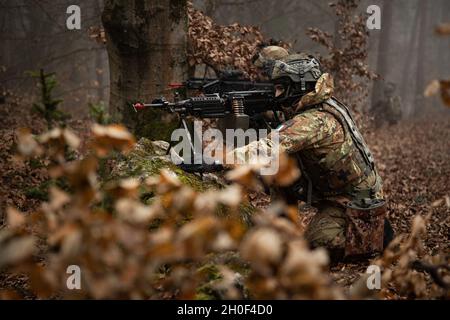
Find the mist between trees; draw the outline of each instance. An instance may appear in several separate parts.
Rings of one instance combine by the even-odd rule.
[[[66,9],[73,2],[64,0],[46,1],[23,1],[1,1],[0,6],[1,49],[0,62],[0,86],[2,90],[25,90],[31,93],[36,93],[34,82],[25,72],[42,68],[51,72],[58,70],[56,75],[60,85],[56,92],[58,98],[64,99],[63,109],[79,116],[87,114],[87,102],[109,101],[109,66],[106,45],[101,41],[95,41],[95,33],[102,25],[101,17],[105,4],[103,0],[88,1],[84,0],[77,2],[81,9],[81,30],[66,30]],[[450,56],[447,52],[450,47],[450,37],[436,37],[433,29],[441,22],[450,21],[450,2],[445,0],[426,1],[420,0],[370,1],[362,0],[354,12],[364,14],[371,3],[382,7],[381,30],[368,30],[367,55],[368,70],[381,75],[378,80],[369,85],[370,90],[361,105],[363,110],[367,110],[382,96],[385,83],[393,83],[397,94],[401,95],[403,116],[409,117],[431,109],[440,110],[438,99],[423,99],[423,90],[431,80],[447,78],[450,67]],[[329,6],[329,1],[283,0],[278,1],[262,0],[238,1],[218,0],[194,0],[194,6],[213,18],[215,23],[227,25],[237,22],[243,25],[258,26],[265,38],[272,38],[292,44],[292,50],[316,53],[327,56],[326,49],[307,35],[308,28],[318,28],[330,34],[334,45],[339,49],[339,24],[333,8]],[[147,79],[148,93],[156,93],[151,83],[159,79]],[[139,3],[144,1],[134,1],[139,13]],[[166,2],[160,1],[163,8]]]

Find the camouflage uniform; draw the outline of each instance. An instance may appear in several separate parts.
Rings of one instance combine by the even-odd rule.
[[[312,204],[318,208],[318,212],[313,218],[306,231],[305,235],[312,247],[326,247],[332,256],[341,257],[348,248],[349,240],[353,240],[353,245],[363,242],[365,246],[371,247],[369,242],[356,239],[348,239],[349,213],[347,206],[351,201],[363,198],[383,199],[382,182],[373,164],[367,163],[351,135],[349,126],[343,117],[334,106],[338,102],[332,97],[333,89],[333,81],[330,75],[324,73],[318,80],[315,86],[315,90],[303,96],[296,106],[296,115],[278,128],[281,150],[296,157],[301,162],[303,175],[307,175],[311,180],[313,188]],[[233,151],[238,158],[248,158],[247,154],[252,153],[254,149],[268,148],[272,146],[269,135],[268,139],[263,139]],[[374,225],[368,220],[355,227],[369,231]],[[361,248],[360,252],[371,251],[371,248]],[[380,218],[374,220],[378,229]],[[375,241],[379,244],[379,239],[369,239]],[[375,238],[384,235],[376,234]],[[352,129],[357,130],[354,125]]]

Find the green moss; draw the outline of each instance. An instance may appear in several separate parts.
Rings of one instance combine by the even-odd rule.
[[[34,199],[44,201],[48,201],[49,199],[49,189],[51,186],[55,186],[65,191],[69,191],[69,187],[66,180],[62,178],[59,178],[55,180],[53,179],[47,180],[36,186],[30,187],[25,189],[24,192],[25,196],[29,199]]]
[[[204,282],[197,288],[196,293],[196,300],[209,300],[218,299],[217,293],[214,287],[216,283],[222,279],[222,276],[217,265],[211,264],[207,264],[197,269],[197,273],[204,279]]]
[[[34,187],[29,188],[25,190],[25,196],[29,199],[34,199],[44,201],[48,201],[48,184],[41,184],[41,185]]]
[[[199,300],[223,299],[223,293],[219,292],[216,286],[221,280],[223,278],[219,268],[220,265],[225,266],[234,272],[238,273],[245,278],[249,274],[250,270],[249,266],[243,262],[238,253],[233,251],[229,251],[222,253],[213,253],[208,255],[202,265],[197,268],[197,272],[202,280],[200,285],[196,288],[196,299]],[[247,295],[247,289],[244,287],[240,287],[245,298]]]
[[[188,173],[175,166],[173,166],[172,171],[177,174],[178,177],[181,183],[183,183],[183,184],[191,187],[195,190],[199,192],[203,192],[209,189],[220,189],[221,187],[219,184],[211,181],[204,181],[198,176],[194,174],[190,173]]]
[[[202,192],[212,188],[220,188],[219,184],[212,181],[202,181],[201,177],[191,173],[187,173],[175,165],[165,156],[155,156],[154,153],[155,152],[154,147],[146,140],[140,139],[144,141],[142,145],[140,140],[140,147],[133,151],[124,159],[120,161],[119,166],[115,169],[115,173],[109,178],[147,177],[159,174],[162,169],[168,169],[176,174],[181,183],[192,188],[197,191]]]
[[[211,281],[215,280],[220,279],[222,278],[222,274],[221,276],[218,266],[214,264],[206,264],[197,269],[197,272],[207,280],[205,281]]]
[[[36,169],[40,168],[45,167],[45,166],[41,160],[37,158],[33,158],[29,160],[29,164],[32,169]]]
[[[251,218],[256,211],[256,208],[248,202],[244,202],[246,203],[242,203],[239,207],[239,211],[244,222],[249,226],[252,224],[251,219]]]

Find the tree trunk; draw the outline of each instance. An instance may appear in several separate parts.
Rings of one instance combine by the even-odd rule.
[[[380,39],[379,40],[377,58],[377,65],[376,72],[380,77],[374,83],[372,91],[372,95],[371,102],[373,107],[379,100],[382,94],[385,81],[388,74],[389,60],[390,55],[389,50],[391,42],[392,23],[393,9],[393,0],[384,0],[382,10]]]
[[[436,65],[438,68],[436,77],[440,79],[447,78],[449,77],[450,61],[449,55],[448,53],[450,49],[449,42],[449,36],[439,36],[437,37],[439,45],[437,53],[438,57],[438,64]],[[441,6],[439,7],[440,11],[440,16],[439,21],[435,22],[433,26],[433,30],[438,24],[450,22],[450,18],[448,14],[450,11],[450,2],[447,0],[441,0]]]
[[[414,54],[416,51],[417,40],[418,36],[418,32],[420,20],[420,9],[419,4],[416,8],[415,16],[413,23],[413,29],[410,37],[408,46],[406,50],[406,56],[403,67],[403,73],[404,79],[401,85],[401,95],[405,108],[404,107],[405,113],[410,113],[410,105],[414,103],[414,99],[412,99],[414,95],[412,88],[414,81],[411,81],[411,70],[414,70],[413,61]]]
[[[419,9],[421,17],[420,20],[419,39],[419,43],[417,57],[417,73],[415,95],[414,103],[413,108],[413,114],[418,110],[423,108],[424,99],[423,94],[425,87],[425,65],[426,51],[425,53],[428,38],[430,38],[426,36],[433,31],[427,29],[428,11],[428,2],[425,0],[421,0],[419,5]]]
[[[105,89],[105,75],[104,77],[105,71],[105,54],[104,50],[95,50],[95,64],[94,71],[95,71],[94,75],[96,79],[98,87],[97,92],[97,100],[105,102],[105,97],[104,93]],[[94,14],[100,17],[102,10],[103,4],[103,0],[97,0],[94,7]],[[102,48],[103,44],[98,44],[99,47]]]
[[[136,114],[130,104],[137,101],[143,101],[147,102],[165,93],[168,83],[172,81],[182,81],[187,73],[186,51],[187,41],[186,35],[188,26],[186,0],[107,0],[105,4],[102,19],[106,34],[110,73],[110,112],[114,119],[123,123],[137,134],[146,135],[153,139],[164,138],[159,135],[164,115],[153,111]],[[140,122],[144,123],[148,132],[144,132]]]

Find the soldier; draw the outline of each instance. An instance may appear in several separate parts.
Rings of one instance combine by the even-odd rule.
[[[384,95],[383,99],[379,100],[373,108],[374,118],[376,126],[382,126],[385,122],[389,125],[393,125],[397,123],[401,118],[401,98],[395,94],[396,87],[394,83],[388,82],[385,86],[384,91]]]
[[[326,73],[322,73],[319,62],[312,56],[304,54],[291,54],[278,59],[262,59],[260,66],[275,85],[276,97],[284,107],[290,119],[279,126],[276,130],[279,135],[280,149],[297,159],[302,172],[303,180],[286,189],[291,197],[304,198],[319,210],[307,228],[305,235],[311,246],[327,248],[332,258],[367,256],[382,251],[384,245],[383,240],[384,229],[391,226],[385,222],[385,204],[381,179],[377,172],[373,157],[357,128],[346,106],[332,96],[334,87],[332,77]],[[234,156],[243,159],[249,159],[249,154],[260,148],[269,148],[273,146],[269,137],[232,151]],[[299,194],[298,190],[307,190],[307,196]]]

